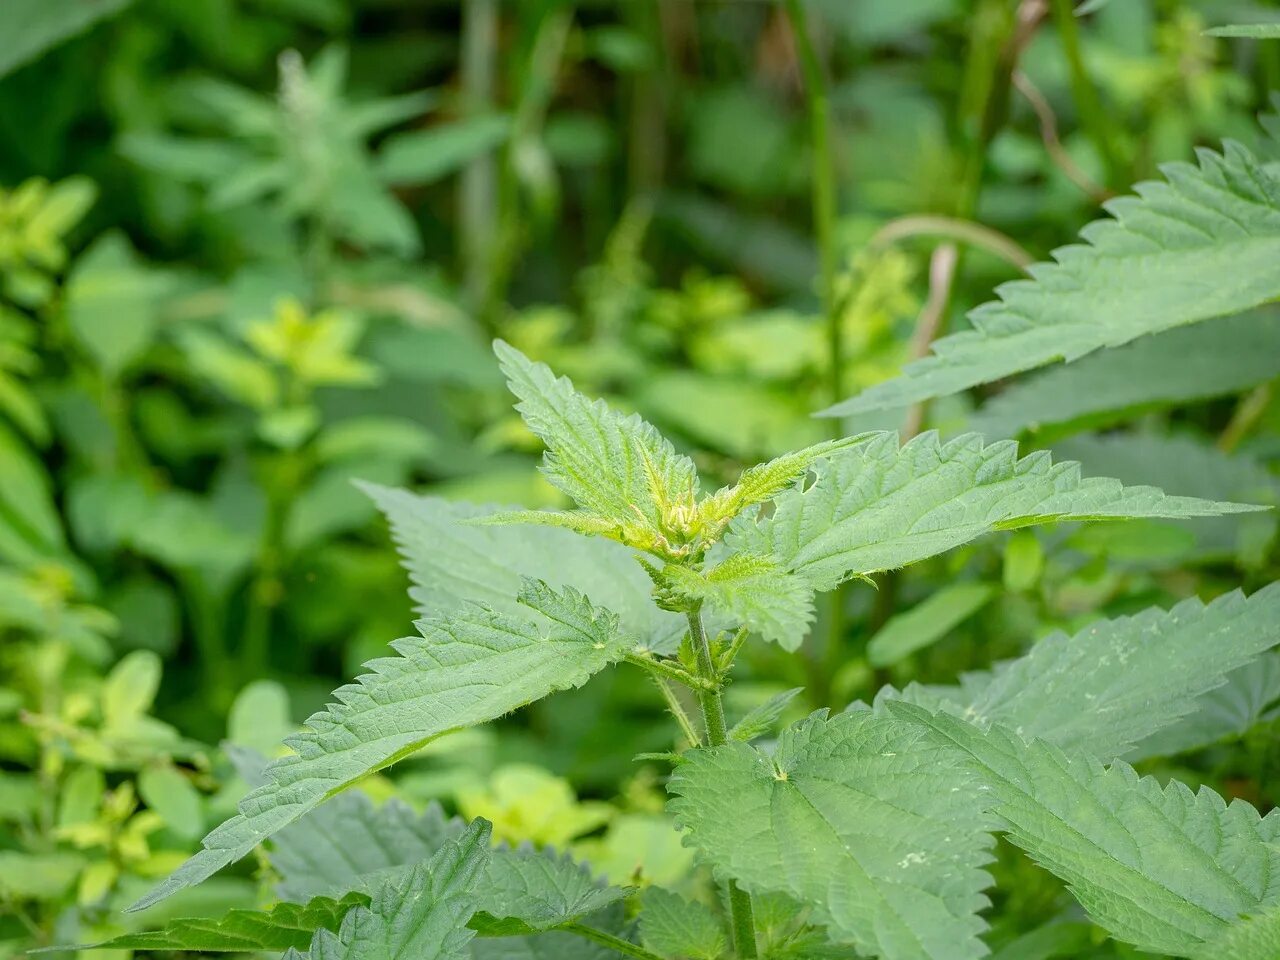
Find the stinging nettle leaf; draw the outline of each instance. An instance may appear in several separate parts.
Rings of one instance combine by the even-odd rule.
[[[1015,281],[997,288],[999,299],[980,306],[969,315],[974,328],[947,336],[933,344],[933,355],[910,364],[901,375],[824,411],[824,415],[839,416],[901,406],[946,395],[1061,360],[1072,361],[1101,348],[1117,346],[1151,333],[1241,312],[1280,296],[1280,181],[1244,146],[1228,140],[1222,153],[1200,149],[1197,164],[1177,163],[1162,166],[1164,180],[1136,184],[1133,195],[1114,199],[1103,205],[1113,219],[1094,221],[1080,233],[1086,242],[1056,249],[1053,262],[1032,266],[1030,280]]]
[[[900,447],[897,433],[882,432],[866,443],[840,452],[814,468],[818,478],[806,489],[794,488],[776,499],[772,515],[759,521],[745,515],[731,525],[725,541],[733,551],[771,556],[785,569],[808,580],[818,590],[829,590],[845,579],[900,567],[934,556],[995,530],[1012,529],[1051,521],[1214,516],[1266,508],[1169,496],[1150,486],[1125,487],[1114,479],[1081,477],[1078,463],[1055,463],[1041,450],[1019,459],[1015,441],[988,443],[970,433],[944,443],[930,430]]]
[[[1224,684],[1231,672],[1251,664],[1253,670],[1262,670],[1257,657],[1280,643],[1280,583],[1274,583],[1246,597],[1237,590],[1206,604],[1193,597],[1167,611],[1153,607],[1133,616],[1099,621],[1072,635],[1056,631],[1038,642],[1024,657],[999,665],[993,672],[967,674],[960,690],[944,694],[948,710],[979,726],[997,723],[1028,739],[1039,738],[1067,750],[1079,749],[1107,761],[1137,747],[1135,756],[1152,756],[1142,742],[1196,710],[1210,693]]]
[[[912,726],[862,710],[828,718],[818,713],[782,732],[773,756],[740,742],[691,751],[672,774],[670,807],[693,844],[720,878],[732,878],[751,893],[783,892],[809,906],[833,939],[887,960],[968,960],[988,953],[978,936],[987,926],[977,913],[989,904],[982,892],[992,880],[982,867],[992,859],[984,794],[951,750],[933,744]]]
[[[719,960],[727,951],[727,938],[720,922],[707,906],[655,886],[646,889],[643,894],[639,926],[640,937],[646,947],[666,957],[678,957],[690,960]]]
[[[641,526],[658,547],[673,531],[671,523],[677,510],[691,514],[698,484],[696,469],[690,458],[679,454],[655,428],[636,415],[625,416],[577,392],[568,378],[559,378],[544,364],[534,362],[500,339],[493,344],[511,391],[519,400],[516,407],[528,426],[548,446],[542,469],[549,481],[583,508],[623,527]]]
[[[771,731],[777,721],[796,696],[802,692],[804,688],[798,687],[776,694],[763,703],[751,710],[728,731],[729,740],[748,742]]]
[[[392,643],[399,656],[377,659],[365,665],[372,671],[334,692],[336,702],[311,717],[302,732],[285,741],[296,752],[273,762],[265,770],[267,781],[240,802],[239,813],[206,836],[203,849],[130,909],[139,910],[200,881],[251,851],[257,844],[357,780],[412,753],[443,733],[493,719],[553,692],[578,686],[605,666],[622,658],[636,643],[620,631],[616,614],[596,608],[572,588],[558,594],[543,582],[529,580],[520,601],[540,617],[520,619],[473,604],[442,617],[418,622],[421,636]]]
[[[788,572],[770,558],[747,554],[734,554],[706,572],[671,564],[661,572],[663,581],[673,591],[688,599],[709,603],[713,609],[761,634],[764,638],[790,650],[798,649],[813,617],[813,589],[805,580]]]
[[[1223,942],[1241,919],[1280,908],[1280,812],[1263,817],[1240,799],[1228,803],[1207,787],[1195,793],[1176,780],[1163,787],[1153,778],[1141,778],[1123,760],[1106,767],[1084,753],[1062,750],[1041,740],[1028,743],[999,725],[985,732],[955,717],[903,703],[891,703],[890,712],[919,726],[937,746],[952,748],[983,779],[1011,840],[1067,883],[1090,917],[1110,934],[1149,952],[1207,959],[1206,947]],[[1236,960],[1274,960],[1274,952],[1221,954]]]
[[[545,932],[597,912],[621,901],[630,891],[610,886],[594,877],[589,867],[553,850],[539,851],[524,845],[515,849],[500,849],[493,852],[482,883],[477,889],[478,907],[470,926],[482,936],[511,936]]]

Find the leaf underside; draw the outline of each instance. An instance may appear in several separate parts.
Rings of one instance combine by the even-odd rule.
[[[943,443],[933,431],[919,435],[900,448],[897,433],[881,432],[862,445],[842,451],[815,467],[816,478],[807,489],[796,486],[779,497],[769,518],[742,517],[731,526],[725,542],[735,551],[773,557],[783,568],[808,580],[818,590],[826,590],[849,578],[897,568],[936,555],[992,531],[1061,520],[1215,516],[1261,508],[1166,495],[1152,486],[1124,486],[1114,479],[1081,477],[1078,463],[1053,463],[1047,453],[1038,450],[1019,460],[1015,441],[985,444],[980,436],[969,433]]]

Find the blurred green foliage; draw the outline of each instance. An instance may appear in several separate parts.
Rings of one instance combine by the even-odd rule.
[[[1225,136],[1258,143],[1256,116],[1280,81],[1280,43],[1206,36],[1215,24],[1280,21],[1275,6],[1250,0],[1123,0],[1076,19],[1064,0],[809,0],[806,6],[828,87],[835,193],[833,317],[822,316],[813,213],[815,153],[794,35],[774,3],[345,0],[11,0],[0,7],[0,954],[120,933],[118,908],[181,860],[246,789],[218,740],[266,752],[339,681],[409,628],[396,552],[353,479],[419,487],[452,497],[541,507],[562,502],[534,470],[540,446],[511,410],[486,342],[495,335],[661,426],[716,479],[832,432],[810,413],[888,376],[1018,271],[1024,252],[1041,260],[1096,215],[1099,202]],[[1020,652],[1051,629],[1276,578],[1275,519],[1253,516],[1197,526],[1145,524],[1011,534],[840,595],[839,629],[799,659],[762,645],[745,653],[749,677],[727,693],[735,718],[793,686],[811,687],[786,715],[867,696],[882,682],[940,682]],[[659,765],[628,760],[671,744],[662,698],[619,671],[503,726],[446,739],[367,788],[376,798],[438,799],[494,821],[496,837],[572,847],[613,880],[697,887],[692,859],[662,812]],[[1212,390],[1132,397],[1042,428],[980,390],[914,414],[945,433],[986,419],[1110,476],[1210,498],[1277,503],[1280,411],[1271,392],[1280,361]],[[1072,912],[1061,885],[1002,847],[1000,911],[990,941],[998,957],[1127,957]],[[1273,806],[1277,683],[1266,684],[1252,732],[1179,759],[1180,777]],[[185,894],[166,917],[253,904],[264,887],[244,873]],[[1021,397],[1091,394],[1047,373],[1021,379]],[[839,425],[842,432],[913,423],[907,410]]]

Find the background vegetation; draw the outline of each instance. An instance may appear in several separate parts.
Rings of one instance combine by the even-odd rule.
[[[875,428],[975,430],[1084,462],[1087,471],[1212,499],[1274,504],[1280,484],[1280,314],[1274,309],[1169,334],[932,405],[843,420],[810,415],[895,373],[1001,284],[1073,237],[1105,200],[1200,146],[1267,136],[1256,118],[1280,83],[1280,43],[1207,37],[1215,23],[1280,21],[1274,5],[1233,0],[1115,0],[1077,18],[1069,0],[816,0],[803,3],[545,0],[9,0],[0,7],[0,956],[262,900],[262,873],[243,867],[136,920],[118,912],[183,859],[244,792],[219,741],[269,751],[340,682],[410,629],[411,609],[392,542],[355,478],[472,500],[549,507],[561,496],[535,473],[540,445],[516,417],[487,343],[497,335],[674,436],[713,479],[826,435]],[[836,596],[798,659],[762,643],[744,652],[748,676],[727,694],[738,711],[803,684],[788,716],[871,696],[881,683],[940,682],[1021,652],[1050,630],[1277,579],[1276,518],[1260,514],[1187,524],[1148,522],[1003,535]],[[663,813],[662,766],[631,763],[632,754],[669,749],[672,728],[658,691],[626,667],[501,725],[449,737],[367,789],[492,819],[497,838],[571,848],[615,881],[693,882],[692,858]],[[1248,732],[1153,768],[1269,809],[1276,804],[1274,703],[1280,698],[1280,659],[1273,653],[1243,708],[1263,720]],[[1018,936],[1071,906],[1060,883],[1002,847],[1000,918],[988,940],[1009,957],[1128,956],[1082,920],[1038,954]]]

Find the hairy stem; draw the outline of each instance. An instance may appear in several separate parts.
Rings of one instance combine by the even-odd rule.
[[[1118,135],[1087,72],[1081,46],[1074,0],[1051,0],[1056,27],[1069,70],[1072,95],[1083,128],[1107,166],[1109,183],[1114,186],[1121,176],[1123,164],[1117,153]]]
[[[660,956],[628,941],[603,931],[577,923],[568,923],[556,929],[582,937],[604,946],[624,955],[642,960],[664,960]]]
[[[730,880],[728,887],[731,922],[735,951],[739,960],[753,960],[758,956],[752,902],[749,894]],[[720,690],[718,686],[698,692],[709,745],[713,747],[727,743],[727,728]],[[691,641],[696,655],[699,673],[703,678],[716,682],[718,675],[699,609],[687,613]]]
[[[669,711],[676,721],[688,743],[692,746],[701,746],[701,738],[697,732],[688,714],[676,693],[661,676],[653,675],[652,678],[663,696]]]

